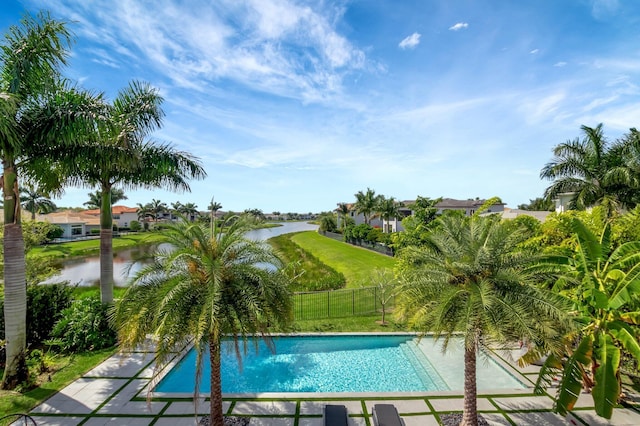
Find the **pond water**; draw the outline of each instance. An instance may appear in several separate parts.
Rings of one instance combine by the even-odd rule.
[[[44,282],[46,283],[68,281],[70,284],[87,287],[99,285],[100,274],[99,255],[87,257],[70,259],[62,262],[60,273]],[[156,249],[156,245],[146,245],[118,251],[114,255],[113,269],[114,273],[114,285],[121,287],[126,286],[128,279],[141,269],[147,261],[146,258]],[[253,240],[265,240],[282,234],[305,231],[317,230],[318,226],[304,222],[284,222],[281,226],[254,230],[247,233],[247,237]]]

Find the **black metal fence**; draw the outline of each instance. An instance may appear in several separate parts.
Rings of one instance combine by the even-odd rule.
[[[293,297],[294,301],[294,316],[296,320],[305,320],[335,318],[373,314],[381,310],[381,305],[379,301],[377,292],[380,291],[375,287],[365,287],[367,288],[347,289],[312,292],[303,292],[295,293]],[[393,299],[386,304],[385,308],[393,307],[394,301]]]
[[[320,232],[320,234],[337,241],[345,242],[352,245],[360,247],[393,257],[394,253],[393,249],[389,247],[379,243],[372,243],[365,241],[361,240],[357,242],[346,242],[343,235],[338,233],[329,232],[325,231],[326,232]]]

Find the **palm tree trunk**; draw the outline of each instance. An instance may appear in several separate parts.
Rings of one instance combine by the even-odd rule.
[[[221,348],[219,339],[217,339],[212,335],[209,342],[211,374],[210,377],[210,426],[224,426],[224,417],[222,407],[221,372],[221,359],[220,352]]]
[[[100,285],[101,301],[105,304],[113,302],[113,257],[112,234],[111,188],[107,186],[103,186],[102,191],[102,196],[100,214]]]
[[[477,397],[476,374],[476,363],[477,343],[475,341],[471,344],[465,344],[464,365],[464,375],[465,373],[464,387],[463,417],[460,426],[478,426],[477,409]]]
[[[4,308],[6,351],[6,364],[1,389],[12,389],[19,383],[27,379],[26,370],[18,367],[24,362],[26,344],[26,311],[27,307],[25,261],[24,241],[22,232],[18,185],[18,179],[14,163],[11,159],[3,158],[3,165],[4,225]]]

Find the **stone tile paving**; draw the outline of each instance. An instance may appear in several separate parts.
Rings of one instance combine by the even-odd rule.
[[[208,413],[210,403],[201,397],[198,406],[198,418],[194,414],[194,403],[184,399],[155,400],[147,401],[144,388],[149,382],[148,374],[153,357],[150,353],[136,352],[128,356],[115,355],[32,410],[31,414],[40,425],[130,425],[179,426],[196,425],[199,418]],[[406,397],[381,394],[375,398],[370,395],[359,397],[355,395],[346,398],[321,396],[317,398],[295,398],[290,394],[279,397],[242,399],[226,398],[223,404],[224,412],[230,415],[252,416],[250,426],[322,426],[322,409],[325,404],[342,404],[348,408],[350,426],[373,426],[371,411],[375,403],[390,403],[396,406],[406,426],[427,426],[439,424],[439,415],[462,410],[462,395],[448,392]],[[478,399],[478,410],[492,426],[522,425],[627,426],[640,426],[640,412],[625,408],[617,408],[611,420],[607,421],[595,415],[591,395],[581,395],[573,413],[564,418],[552,412],[552,400],[550,396],[534,396],[529,389],[529,395],[523,395],[522,390],[509,395],[501,394],[481,393]]]

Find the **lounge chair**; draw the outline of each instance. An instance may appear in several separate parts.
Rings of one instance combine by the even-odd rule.
[[[325,405],[323,412],[323,426],[348,426],[348,421],[347,410],[344,405]]]
[[[391,404],[375,404],[372,411],[374,425],[379,426],[403,426],[404,424],[401,419],[395,406]]]

